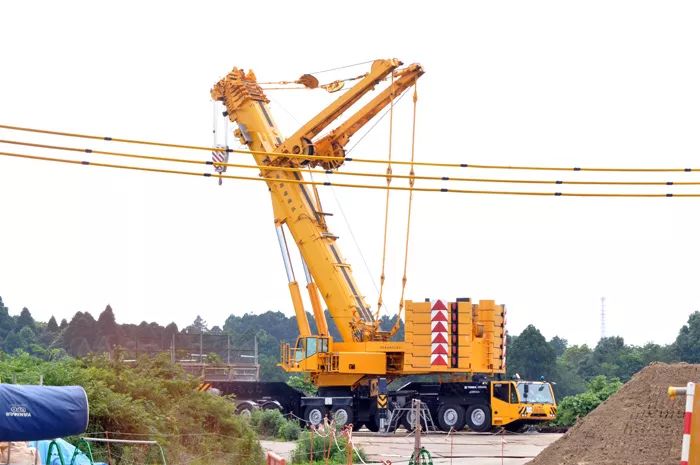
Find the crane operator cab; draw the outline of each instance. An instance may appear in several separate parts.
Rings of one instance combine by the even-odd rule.
[[[311,370],[315,371],[326,364],[329,354],[330,337],[326,336],[306,336],[302,337],[298,337],[294,349],[287,344],[282,344],[281,364],[285,369],[289,368],[292,371],[304,371]]]

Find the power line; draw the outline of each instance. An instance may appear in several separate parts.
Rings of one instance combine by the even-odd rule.
[[[680,197],[693,198],[700,197],[700,193],[593,193],[575,192],[571,193],[561,192],[541,192],[457,189],[376,185],[370,185],[309,181],[263,177],[253,177],[195,172],[138,166],[101,163],[84,160],[73,160],[50,157],[8,152],[0,152],[0,156],[72,164],[159,173],[177,174],[190,176],[223,178],[229,179],[307,185],[324,186],[331,186],[367,189],[446,193],[525,196],[550,197],[580,197],[603,198],[647,198]]]
[[[265,151],[228,149],[219,147],[212,147],[130,139],[82,134],[5,125],[0,125],[0,129],[4,129],[78,138],[124,143],[196,150],[213,151],[227,151],[233,153],[302,159],[308,159],[365,163],[386,164],[389,160],[330,156],[314,156]],[[404,165],[480,169],[509,170],[556,171],[589,172],[642,172],[646,173],[661,172],[688,172],[700,171],[699,167],[658,167],[652,168],[630,167],[582,167],[513,165],[500,165],[465,163],[427,162],[398,161],[391,161],[395,164]]]
[[[452,176],[409,175],[347,171],[323,170],[304,170],[309,173],[342,176],[354,176],[386,179],[387,177],[399,179],[453,182],[498,183],[511,184],[577,185],[636,186],[668,186],[679,185],[683,186],[700,185],[700,181],[602,181],[582,180],[576,181],[558,180],[492,178],[483,178]],[[169,157],[99,150],[88,148],[71,147],[55,145],[34,143],[23,141],[0,139],[0,143],[56,150],[139,159],[180,163],[209,165],[248,169],[264,170],[262,166],[234,163],[214,162],[210,160],[201,160]],[[275,170],[291,172],[301,172],[299,168],[275,166]]]

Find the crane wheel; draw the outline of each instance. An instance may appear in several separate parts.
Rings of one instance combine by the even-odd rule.
[[[415,427],[415,415],[413,409],[405,411],[403,416],[399,420],[401,425],[409,432],[414,431]]]
[[[332,408],[331,413],[331,417],[335,422],[336,427],[342,427],[348,424],[353,424],[353,412],[351,407],[347,406],[341,406]]]
[[[326,415],[326,409],[321,407],[310,406],[306,408],[304,415],[304,419],[307,423],[308,426],[317,426],[323,423],[323,421]]]
[[[491,413],[488,406],[480,404],[469,406],[466,413],[466,423],[472,431],[479,432],[484,432],[490,430],[491,426]]]
[[[369,431],[374,432],[378,432],[379,430],[379,423],[377,418],[374,415],[370,417],[369,421],[365,423],[365,425]]]
[[[516,420],[516,421],[507,424],[503,426],[506,431],[513,432],[521,432],[525,430],[527,426],[526,424],[525,424],[521,421]]]
[[[262,404],[261,408],[264,410],[277,410],[281,412],[284,410],[281,404],[277,401],[268,401],[263,404]]]
[[[237,405],[235,412],[243,418],[246,419],[250,419],[252,415],[253,411],[257,410],[259,408],[258,404],[252,401],[244,401]]]
[[[459,405],[447,403],[441,406],[438,411],[438,417],[437,419],[438,425],[443,432],[448,432],[452,430],[459,431],[463,429],[465,425],[465,413],[464,408]]]

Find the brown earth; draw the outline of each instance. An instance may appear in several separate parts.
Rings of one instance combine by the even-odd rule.
[[[684,395],[672,400],[667,397],[667,387],[672,386],[685,386],[689,381],[700,382],[700,365],[653,363],[639,372],[616,393],[573,427],[563,436],[541,452],[529,465],[675,465],[679,464],[685,400]]]

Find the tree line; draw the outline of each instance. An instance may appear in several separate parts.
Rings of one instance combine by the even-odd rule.
[[[289,317],[278,311],[269,311],[259,314],[230,315],[221,326],[210,326],[199,316],[188,326],[180,329],[174,322],[164,326],[157,323],[117,324],[113,309],[108,304],[96,319],[88,312],[78,312],[68,321],[64,318],[60,323],[52,316],[47,323],[35,321],[28,308],[23,308],[18,315],[11,315],[0,297],[0,348],[7,353],[22,351],[47,360],[60,352],[80,358],[92,353],[110,352],[117,348],[138,353],[155,353],[169,350],[174,336],[202,334],[229,335],[231,343],[237,346],[251,346],[257,338],[262,381],[284,381],[288,376],[278,367],[280,343],[285,341],[293,343],[298,335],[296,316]],[[700,363],[700,312],[694,312],[689,317],[687,324],[682,327],[673,343],[666,345],[651,343],[640,346],[626,344],[622,336],[602,338],[593,348],[586,345],[569,345],[566,339],[556,336],[547,340],[534,325],[527,326],[519,335],[508,335],[507,356],[508,376],[520,375],[523,379],[546,379],[555,382],[555,390],[559,398],[584,392],[597,376],[625,381],[642,368],[653,361]],[[380,322],[382,328],[387,329],[394,324],[393,318],[384,316]],[[338,331],[327,313],[330,334],[338,339]],[[403,339],[403,327],[395,337]],[[314,332],[313,317],[309,314],[309,321]]]

